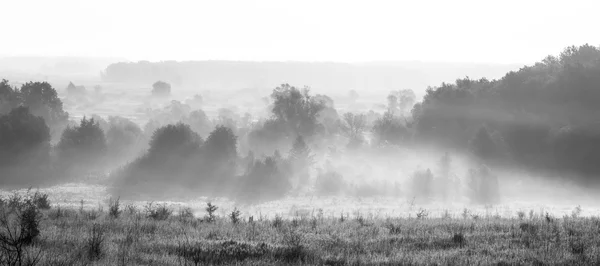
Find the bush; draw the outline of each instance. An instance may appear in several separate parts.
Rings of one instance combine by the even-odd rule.
[[[94,223],[89,233],[86,245],[87,251],[87,256],[90,261],[98,260],[102,257],[103,253],[103,246],[105,238],[104,234],[106,229],[102,226]]]
[[[172,215],[173,211],[164,204],[160,205],[154,205],[153,202],[149,202],[145,207],[145,211],[148,218],[150,218],[154,220],[165,220],[169,218]]]
[[[114,200],[112,199],[113,198],[109,199],[109,214],[111,218],[115,218],[115,219],[119,217],[122,211],[120,207],[120,199],[118,198]]]
[[[171,85],[168,83],[161,81],[156,81],[152,86],[152,95],[154,96],[161,97],[165,97],[170,95],[171,93]]]

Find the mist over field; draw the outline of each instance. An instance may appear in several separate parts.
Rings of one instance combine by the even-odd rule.
[[[595,151],[591,147],[597,142],[595,94],[598,48],[586,45],[566,48],[559,56],[550,56],[531,66],[407,62],[387,63],[333,63],[213,61],[113,62],[100,58],[5,58],[0,61],[2,73],[11,79],[2,81],[3,184],[6,188],[49,187],[49,192],[63,190],[62,184],[96,191],[91,200],[85,192],[56,197],[68,205],[78,205],[80,200],[102,201],[117,197],[134,202],[163,201],[192,206],[207,199],[221,201],[229,208],[244,205],[248,211],[271,215],[329,208],[330,212],[352,212],[358,209],[408,216],[417,205],[439,213],[448,209],[458,214],[465,208],[514,216],[520,209],[542,209],[561,216],[580,204],[588,215],[597,213]]]

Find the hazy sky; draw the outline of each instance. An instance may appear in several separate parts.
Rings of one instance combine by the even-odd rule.
[[[256,60],[341,61],[345,62],[410,60],[511,63],[531,63],[551,54],[558,54],[565,46],[585,44],[600,45],[598,12],[600,5],[599,0],[541,1],[511,0],[485,1],[481,0],[397,1],[304,0],[300,1],[267,0],[263,1],[241,0],[237,1],[217,0],[204,1],[94,0],[1,0],[0,28],[3,36],[0,45],[0,55],[101,56],[122,57],[132,60],[199,60],[203,59]]]

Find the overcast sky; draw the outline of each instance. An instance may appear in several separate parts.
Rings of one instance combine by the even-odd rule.
[[[306,0],[298,1],[269,0],[261,1],[239,0],[182,1],[115,0],[1,0],[0,27],[3,36],[0,45],[0,55],[95,56],[123,57],[132,60],[197,60],[212,59],[235,60],[282,60],[355,62],[360,61],[403,61],[408,60],[506,63],[532,63],[550,54],[557,54],[566,46],[588,43],[598,46],[600,42],[598,11],[600,7],[599,0],[541,1],[511,0],[485,1],[481,0],[395,1]]]

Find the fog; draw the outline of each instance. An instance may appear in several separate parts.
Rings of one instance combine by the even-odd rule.
[[[247,212],[264,215],[285,214],[322,209],[332,215],[359,211],[408,216],[423,208],[438,215],[448,211],[458,216],[466,209],[481,215],[515,215],[518,210],[543,210],[558,215],[568,214],[580,204],[586,215],[597,215],[596,195],[598,169],[593,162],[597,152],[593,147],[598,140],[594,119],[598,107],[576,93],[565,93],[562,87],[583,91],[598,84],[596,76],[600,51],[592,45],[566,48],[558,57],[549,57],[534,65],[522,68],[506,65],[489,65],[404,62],[352,64],[338,63],[189,61],[185,62],[112,62],[97,72],[89,70],[98,66],[86,59],[14,60],[22,62],[13,69],[3,68],[3,75],[13,79],[3,81],[1,88],[2,138],[2,180],[5,193],[14,188],[40,187],[63,205],[92,204],[116,197],[138,204],[148,201],[161,201],[198,207],[205,199],[217,202],[226,210],[242,205]],[[559,103],[558,99],[580,102],[579,108]],[[548,88],[536,96],[538,87]]]

